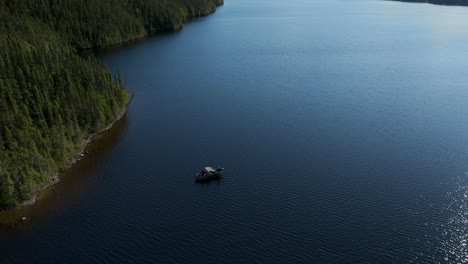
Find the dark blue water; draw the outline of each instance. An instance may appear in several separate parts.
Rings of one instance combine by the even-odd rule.
[[[0,259],[8,263],[397,263],[468,263],[467,233],[468,219],[468,8],[369,0],[227,0],[216,14],[190,23],[180,32],[150,38],[142,42],[99,56],[115,72],[120,71],[135,96],[124,119],[91,146],[91,156],[67,173],[66,179],[38,206],[42,209],[29,212],[31,219],[25,226],[0,229]],[[204,165],[224,165],[226,171],[224,180],[201,185],[193,183],[193,175]]]

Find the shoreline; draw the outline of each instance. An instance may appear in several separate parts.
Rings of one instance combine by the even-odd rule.
[[[115,123],[122,119],[122,118],[127,112],[128,106],[132,100],[134,96],[134,94],[128,91],[128,97],[123,109],[111,123],[103,128],[93,133],[88,135],[84,138],[80,144],[79,150],[75,156],[63,167],[58,169],[58,171],[52,176],[52,180],[48,183],[42,187],[36,192],[32,196],[29,200],[24,201],[16,206],[12,208],[3,211],[13,210],[15,208],[31,206],[35,204],[39,196],[50,187],[60,182],[60,175],[64,170],[68,170],[81,160],[88,153],[85,153],[86,148],[93,140],[96,136],[112,128]]]
[[[393,1],[407,3],[423,4],[427,4],[441,6],[450,6],[455,7],[453,6],[462,7],[467,7],[468,5],[468,3],[461,3],[460,1],[432,0],[390,0],[388,1]]]
[[[86,153],[84,153],[87,146],[92,142],[93,138],[99,134],[108,130],[125,115],[129,104],[133,98],[134,94],[129,91],[126,91],[130,94],[121,113],[117,116],[115,120],[105,127],[85,137],[80,144],[79,150],[75,156],[64,166],[58,169],[55,174],[51,177],[51,181],[46,184],[33,194],[32,194],[30,199],[26,200],[11,208],[0,210],[0,212],[8,211],[23,207],[33,206],[36,202],[39,196],[50,187],[60,182],[60,173],[69,169],[83,158]],[[185,21],[178,25],[170,31],[161,31],[147,32],[142,36],[135,36],[134,38],[130,39],[103,47],[93,47],[77,50],[78,53],[87,51],[88,50],[93,50],[94,52],[99,49],[103,49],[123,45],[136,41],[143,40],[149,37],[164,33],[175,32],[182,30],[184,25],[197,18],[208,16],[215,13],[218,7],[224,5],[224,1],[215,2],[216,7],[212,12],[194,15],[190,17]]]
[[[135,36],[132,38],[119,42],[113,43],[103,46],[98,46],[88,47],[77,49],[78,53],[94,52],[101,50],[105,50],[111,48],[119,47],[123,45],[130,44],[143,40],[150,37],[154,37],[159,35],[177,32],[182,31],[185,25],[195,19],[200,18],[207,17],[215,13],[219,7],[224,6],[224,0],[223,1],[215,2],[215,8],[213,11],[206,13],[202,13],[187,17],[187,19],[180,24],[176,25],[172,29],[155,30],[148,32],[146,32],[142,35]]]

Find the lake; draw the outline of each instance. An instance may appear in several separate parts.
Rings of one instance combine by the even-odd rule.
[[[179,32],[151,37],[131,45],[99,52],[98,56],[116,73],[120,72],[134,96],[125,117],[111,129],[94,140],[85,159],[63,175],[63,180],[44,194],[35,206],[4,214],[4,219],[28,215],[28,223],[0,226],[0,263],[372,263],[468,263],[468,247],[468,8],[371,0],[227,0],[214,15],[194,20]],[[203,184],[194,184],[193,177],[203,166],[225,166],[225,176],[222,180]]]

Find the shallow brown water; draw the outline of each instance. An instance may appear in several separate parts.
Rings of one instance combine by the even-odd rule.
[[[48,188],[39,194],[34,205],[20,207],[8,211],[0,212],[0,236],[1,230],[20,231],[25,231],[31,229],[57,214],[61,214],[74,207],[80,205],[80,201],[89,194],[92,189],[96,188],[95,179],[95,175],[90,172],[96,169],[106,156],[113,149],[123,133],[127,130],[128,124],[127,114],[115,123],[110,129],[96,135],[88,145],[84,151],[89,153],[70,168],[59,173],[60,181],[56,184]],[[25,222],[21,221],[22,216],[29,219]]]

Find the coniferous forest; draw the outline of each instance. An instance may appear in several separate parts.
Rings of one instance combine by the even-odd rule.
[[[30,198],[33,194],[52,181],[57,170],[66,166],[81,149],[83,140],[93,133],[109,125],[124,111],[129,96],[121,79],[112,75],[108,67],[92,56],[83,57],[78,54],[78,50],[107,46],[143,37],[152,33],[177,30],[191,17],[205,15],[214,12],[217,5],[223,4],[223,0],[101,0],[97,1],[85,0],[0,0],[0,209],[10,208]]]

